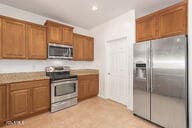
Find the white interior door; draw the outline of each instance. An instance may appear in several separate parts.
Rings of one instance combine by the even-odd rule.
[[[107,67],[108,65],[108,81],[109,99],[110,99],[125,105],[127,105],[128,101],[128,92],[129,94],[128,87],[128,52],[128,43],[126,38],[122,38],[122,39],[115,40],[108,42],[108,51],[107,55],[108,61]]]

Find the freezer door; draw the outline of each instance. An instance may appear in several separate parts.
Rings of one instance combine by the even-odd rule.
[[[144,42],[135,44],[134,47],[134,70],[133,90],[133,113],[137,115],[148,120],[150,120],[150,82],[149,78],[150,69],[149,71],[150,66],[149,64],[150,58],[149,53],[150,55],[150,41],[146,42]]]
[[[151,121],[160,125],[166,128],[186,128],[186,106],[187,102],[186,98],[187,94],[187,73],[186,75],[187,69],[187,44],[186,37],[184,36],[175,36],[177,37],[173,37],[156,40],[152,41],[151,46],[151,64],[152,68],[151,83]]]

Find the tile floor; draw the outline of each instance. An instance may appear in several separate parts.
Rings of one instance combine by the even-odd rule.
[[[24,121],[24,125],[15,125],[5,126],[2,128],[158,128],[158,126],[153,125],[148,122],[137,117],[133,116],[131,111],[128,111],[126,107],[122,105],[115,102],[109,100],[105,100],[98,97],[96,97],[81,102],[77,105],[73,107],[54,113],[45,113],[38,116],[32,117],[25,120]]]

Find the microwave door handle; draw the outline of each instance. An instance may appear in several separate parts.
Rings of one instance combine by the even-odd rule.
[[[67,50],[67,58],[69,55],[69,50]]]
[[[71,48],[69,48],[69,57],[71,57]]]

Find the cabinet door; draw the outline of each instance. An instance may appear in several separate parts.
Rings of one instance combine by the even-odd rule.
[[[68,28],[64,28],[63,26],[63,37],[62,35],[63,40],[63,44],[66,45],[71,45],[72,47],[73,43],[73,29]]]
[[[6,86],[2,86],[1,84],[0,89],[0,123],[3,123],[1,122],[5,121],[6,117]]]
[[[73,41],[74,45],[73,43],[74,51],[74,58],[72,59],[77,60],[83,60],[83,57],[84,53],[83,55],[84,49],[84,44],[85,40],[83,36],[81,36],[74,34],[74,43]]]
[[[33,96],[32,100],[33,112],[36,112],[44,110],[48,110],[50,107],[50,85],[46,85],[44,86],[33,88]]]
[[[83,59],[89,61],[93,61],[94,59],[94,39],[93,38],[85,37],[84,48],[83,52],[84,50],[83,55]]]
[[[87,79],[82,78],[84,77],[80,77],[78,81],[78,100],[80,101],[85,99],[89,97],[89,87],[88,89],[89,84],[89,80]]]
[[[156,24],[156,20],[154,15],[148,15],[150,16],[146,16],[142,18],[139,18],[136,22],[136,41],[138,42],[148,40],[150,40],[154,38],[156,29],[155,22]]]
[[[187,34],[187,9],[186,4],[179,5],[173,6],[160,12],[159,17],[159,36],[162,37],[172,36],[182,34]]]
[[[25,116],[29,114],[30,112],[30,89],[22,89],[24,90],[11,91],[10,94],[10,119],[12,119]]]
[[[94,76],[91,76],[93,77],[89,79],[89,97],[97,96],[99,91],[99,80],[98,75]]]
[[[2,19],[0,17],[0,58],[2,58]]]
[[[46,59],[47,57],[47,51],[46,34],[46,28],[41,26],[35,25],[29,25],[27,26],[28,34],[28,55],[30,59]]]
[[[62,26],[58,25],[49,25],[47,29],[47,35],[48,43],[52,42],[53,43],[62,43]]]
[[[3,19],[3,22],[2,45],[3,58],[15,58],[22,59],[26,58],[26,27],[25,23],[20,22],[15,20]]]

